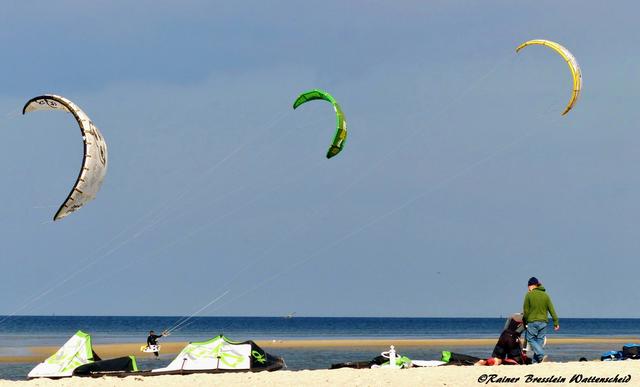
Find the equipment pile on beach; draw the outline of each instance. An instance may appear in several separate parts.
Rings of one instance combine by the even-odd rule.
[[[113,376],[122,377],[134,375],[139,376],[184,375],[199,373],[252,372],[274,371],[286,368],[283,358],[269,354],[251,340],[238,342],[221,335],[206,341],[189,343],[166,367],[140,371],[135,356],[126,356],[103,360],[93,349],[91,335],[79,330],[51,356],[31,370],[28,375],[28,379],[41,378],[92,377]],[[449,351],[442,351],[439,360],[417,360],[401,355],[392,344],[389,349],[370,360],[345,362],[332,364],[329,369],[349,368],[362,369],[380,368],[385,369],[401,369],[421,367],[484,365],[495,365],[502,364],[509,365],[526,364],[526,347],[517,346],[522,352],[523,362],[517,362],[507,356],[500,362],[489,362],[495,355],[495,348],[491,358],[485,359]],[[640,344],[625,344],[621,351],[610,351],[602,354],[600,361],[610,361],[640,359]],[[507,319],[506,329],[501,336],[501,340],[505,333],[510,333],[514,325],[523,322],[516,313]]]
[[[267,353],[253,341],[235,342],[221,335],[207,341],[189,343],[169,365],[163,368],[148,370],[139,370],[137,364],[135,356],[128,356],[105,360],[101,359],[93,350],[90,335],[82,331],[77,331],[57,352],[35,367],[28,375],[28,379],[39,378],[62,378],[74,376],[87,376],[91,377],[140,375],[144,376],[167,375],[184,375],[198,373],[246,372],[273,371],[282,369],[285,364],[282,358]]]

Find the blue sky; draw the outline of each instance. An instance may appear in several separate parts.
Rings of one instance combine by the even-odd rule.
[[[97,4],[75,1],[4,4],[0,19],[0,67],[1,189],[0,313],[102,315],[188,315],[228,290],[204,315],[283,315],[293,311],[302,316],[497,316],[520,310],[528,277],[535,275],[546,285],[561,317],[639,317],[640,300],[636,295],[638,252],[640,134],[638,130],[637,3],[617,3],[472,1],[326,2],[318,4],[281,1],[263,2],[112,2]],[[81,139],[70,115],[47,112],[18,115],[24,101],[43,93],[60,93],[79,104],[100,128],[109,145],[110,169],[97,199],[59,223],[49,221],[75,181],[81,160]],[[341,104],[348,120],[349,136],[344,152],[329,161],[324,158],[336,123],[329,104],[314,101],[294,111],[290,107],[297,94],[310,88],[326,88]],[[583,96],[569,116],[559,117],[569,97],[570,79],[566,64],[549,50],[533,46],[515,55],[516,45],[532,38],[554,39],[570,49],[583,67]]]

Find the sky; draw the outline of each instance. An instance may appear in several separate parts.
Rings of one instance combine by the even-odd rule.
[[[10,2],[0,13],[0,131],[1,208],[0,213],[0,314],[69,315],[166,315],[279,316],[294,312],[299,316],[496,317],[521,310],[527,279],[535,275],[546,287],[561,317],[640,317],[640,299],[637,295],[640,207],[638,102],[637,2],[465,1],[327,1],[303,4],[291,1]],[[96,199],[58,223],[50,221],[76,180],[82,157],[82,141],[72,116],[58,112],[19,113],[26,100],[46,92],[62,95],[77,103],[101,130],[109,146],[109,171]],[[296,95],[315,87],[329,91],[342,105],[350,132],[343,152],[330,160],[324,158],[336,126],[331,105],[317,100],[292,110]],[[561,57],[545,47],[529,47],[516,55],[515,46],[535,37],[557,41],[573,52],[584,71],[582,98],[567,116],[559,116],[571,94],[570,72]]]

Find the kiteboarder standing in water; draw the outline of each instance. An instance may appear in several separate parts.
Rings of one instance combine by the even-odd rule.
[[[157,339],[162,338],[160,337],[168,336],[168,332],[164,332],[160,335],[155,335],[155,331],[151,330],[147,339],[147,347],[150,348],[153,346],[158,347]],[[159,353],[157,350],[153,352],[156,358],[159,357]]]

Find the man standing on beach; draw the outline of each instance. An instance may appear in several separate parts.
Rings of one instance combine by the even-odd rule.
[[[163,331],[161,335],[155,335],[155,331],[151,330],[147,339],[147,347],[150,348],[155,347],[157,350],[158,346],[157,339],[168,335],[166,331],[164,333]],[[158,358],[160,352],[156,351],[154,352],[153,352],[156,358]]]
[[[546,329],[548,322],[548,312],[553,320],[554,330],[560,330],[559,321],[552,302],[544,287],[535,277],[531,277],[528,281],[528,292],[525,297],[523,306],[524,320],[526,327],[525,337],[527,341],[531,346],[534,352],[532,362],[536,363],[544,361],[545,357],[543,347],[546,334]]]

